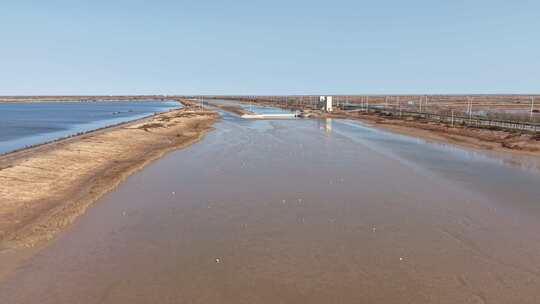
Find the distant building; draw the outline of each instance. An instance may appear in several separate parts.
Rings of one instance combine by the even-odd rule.
[[[326,105],[325,109],[327,112],[331,112],[333,111],[333,107],[332,106],[333,100],[332,96],[327,96],[326,99]]]
[[[333,111],[333,107],[332,105],[333,101],[333,97],[331,96],[320,96],[320,108],[328,112],[332,112]]]

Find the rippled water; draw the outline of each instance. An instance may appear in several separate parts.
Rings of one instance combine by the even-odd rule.
[[[71,135],[96,129],[147,116],[157,112],[162,112],[180,106],[178,102],[168,101],[122,101],[112,102],[108,101],[94,102],[50,102],[28,103],[0,103],[0,154],[28,146],[46,142]]]
[[[506,157],[426,141],[379,130],[355,121],[341,120],[245,120],[222,111],[223,118],[202,141],[185,149],[171,153],[131,177],[115,191],[105,196],[68,231],[0,284],[0,303],[355,303],[536,303],[540,295],[540,174],[532,167],[515,165],[521,158],[508,161]]]

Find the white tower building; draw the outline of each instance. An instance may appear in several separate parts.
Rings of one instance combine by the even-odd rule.
[[[325,109],[327,112],[331,112],[333,111],[332,102],[333,98],[332,96],[328,96],[326,98],[326,102]]]

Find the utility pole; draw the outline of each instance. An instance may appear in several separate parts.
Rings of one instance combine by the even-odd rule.
[[[399,115],[401,118],[402,114],[401,105],[400,100],[398,95],[397,97],[397,101],[399,108]]]
[[[366,112],[370,113],[369,112],[369,96],[366,96]]]
[[[471,99],[468,95],[467,98],[467,112],[464,112],[469,115],[469,119],[471,119]]]
[[[531,98],[531,102],[530,117],[531,122],[533,119],[534,108],[535,96],[532,96]]]
[[[471,97],[467,97],[468,104],[467,109],[469,116],[469,120],[473,119],[472,118],[472,102]]]

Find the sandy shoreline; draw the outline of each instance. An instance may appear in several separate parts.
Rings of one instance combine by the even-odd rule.
[[[50,239],[58,232],[72,222],[102,195],[113,189],[131,174],[169,151],[186,146],[198,140],[209,130],[218,116],[215,112],[195,110],[189,107],[155,115],[151,117],[67,139],[5,155],[0,157],[0,203],[0,248],[10,248],[31,247],[43,241]]]
[[[50,243],[48,241],[62,232],[104,194],[114,189],[128,177],[148,164],[173,150],[185,147],[199,140],[211,129],[213,124],[219,117],[215,111],[200,109],[199,104],[188,100],[174,98],[186,107],[161,113],[148,117],[41,144],[0,155],[0,280],[10,273],[12,269]],[[239,107],[214,105],[218,108],[241,115],[247,112]],[[39,99],[33,102],[43,102]]]
[[[351,116],[347,115],[345,118],[357,119],[383,129],[405,135],[452,144],[468,148],[523,155],[540,156],[540,140],[534,139],[534,135],[527,133],[504,131],[506,130],[492,130],[477,128],[457,126],[453,127],[442,123],[424,122],[401,119],[389,119],[370,114],[363,114],[365,115]]]

